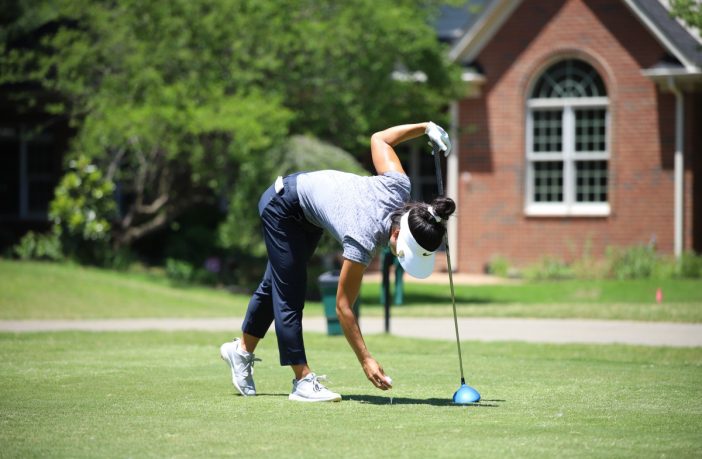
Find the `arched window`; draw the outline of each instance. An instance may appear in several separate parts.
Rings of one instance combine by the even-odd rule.
[[[526,211],[527,215],[608,215],[610,210],[609,203],[609,101],[603,80],[594,68],[580,60],[568,59],[557,62],[546,69],[535,83],[527,103],[527,188]]]

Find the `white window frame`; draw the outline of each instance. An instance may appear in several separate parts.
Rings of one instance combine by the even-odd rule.
[[[556,217],[560,216],[599,217],[611,215],[611,207],[609,202],[597,203],[582,203],[576,202],[576,161],[603,160],[610,162],[610,138],[611,134],[610,123],[609,97],[599,97],[581,98],[535,98],[527,100],[526,133],[526,157],[527,165],[525,203],[525,215],[530,216]],[[576,143],[575,134],[576,130],[575,117],[575,110],[581,108],[606,109],[605,130],[605,151],[597,152],[575,152]],[[541,109],[555,109],[562,110],[562,152],[558,153],[538,152],[533,152],[533,113]],[[553,203],[535,202],[533,198],[534,194],[534,163],[542,161],[560,161],[564,162],[563,181],[563,202]],[[611,194],[611,181],[608,179],[608,201]]]

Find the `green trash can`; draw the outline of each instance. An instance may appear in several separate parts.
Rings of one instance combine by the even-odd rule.
[[[336,311],[336,298],[340,272],[337,270],[326,272],[319,276],[318,281],[326,318],[327,322],[328,335],[342,335],[343,333]],[[360,296],[359,296],[351,309],[358,320],[360,309]]]

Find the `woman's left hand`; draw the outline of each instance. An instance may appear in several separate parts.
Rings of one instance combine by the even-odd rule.
[[[452,147],[450,139],[448,135],[445,130],[441,127],[432,122],[428,122],[425,132],[430,139],[433,144],[437,146],[440,150],[444,152],[444,156],[447,157],[450,152]]]

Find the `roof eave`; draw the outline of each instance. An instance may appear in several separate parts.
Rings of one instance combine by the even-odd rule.
[[[477,72],[471,71],[464,71],[461,76],[462,81],[468,83],[479,85],[483,85],[486,81],[486,77],[482,74]]]
[[[682,67],[676,68],[654,68],[646,69],[641,72],[644,76],[650,79],[662,89],[667,90],[674,86],[682,90],[696,92],[702,90],[702,71],[698,70],[689,70]]]
[[[644,69],[642,72],[643,75],[653,79],[658,78],[664,78],[671,77],[691,79],[697,79],[702,78],[702,71],[698,69],[696,70],[692,70],[680,67],[678,68],[656,68]]]
[[[479,18],[454,45],[449,52],[449,57],[452,61],[459,62],[469,62],[475,59],[475,58],[516,8],[521,2],[521,0],[496,0],[489,3],[484,11]]]
[[[680,62],[682,63],[685,68],[693,72],[700,70],[698,66],[687,57],[662,31],[639,7],[634,0],[625,0],[623,1],[639,20],[652,34],[660,44]]]

